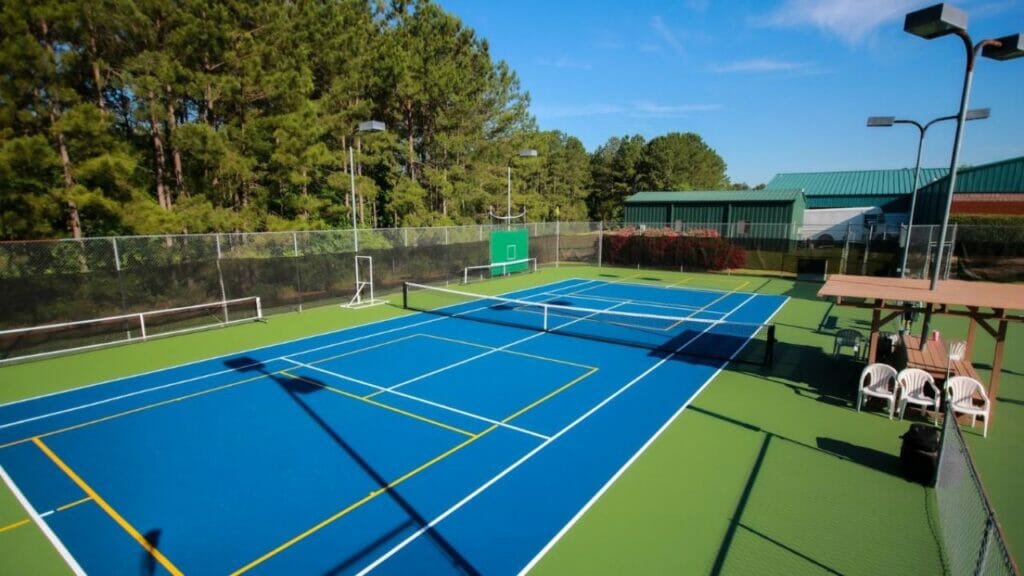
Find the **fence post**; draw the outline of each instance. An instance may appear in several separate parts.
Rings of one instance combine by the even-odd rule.
[[[297,232],[292,231],[293,249],[293,253],[295,264],[295,268],[298,302],[298,311],[301,313],[303,309],[302,282],[301,277],[301,271],[297,237]]]
[[[223,275],[221,263],[222,257],[222,250],[220,238],[220,234],[218,232],[215,237],[216,237],[217,256],[216,262],[218,274],[219,286],[220,286],[222,302],[226,302],[227,300],[225,283]],[[226,312],[226,303],[225,305],[225,314]]]
[[[867,275],[867,264],[870,250],[870,246],[873,236],[874,226],[873,224],[869,227],[867,236],[865,240],[864,247],[864,253],[862,261],[861,275]]]
[[[560,221],[556,220],[556,236],[555,263],[557,269],[560,263]]]
[[[850,237],[852,233],[851,225],[848,224],[847,227],[844,239],[844,247],[841,255],[840,272],[842,274],[846,274],[846,268],[848,259],[849,251]]]
[[[404,247],[408,247],[408,227],[404,227],[402,228],[403,234],[403,241]]]
[[[598,268],[602,267],[603,253],[603,221],[598,222],[598,241],[597,262]]]
[[[948,254],[945,266],[945,271],[943,280],[944,279],[948,281],[951,269],[951,263],[954,255],[958,228],[958,224],[954,222],[950,241],[949,244],[949,250],[943,252]]]

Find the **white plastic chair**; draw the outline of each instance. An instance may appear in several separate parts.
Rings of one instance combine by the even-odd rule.
[[[990,411],[990,403],[983,385],[973,378],[966,376],[954,376],[947,380],[945,387],[953,414],[968,414],[972,416],[971,426],[974,427],[977,417],[981,416],[984,420],[983,436],[987,438],[987,429]],[[983,400],[980,406],[974,403],[975,394]]]
[[[947,347],[947,361],[946,380],[949,380],[953,361],[963,360],[966,353],[966,342],[962,341],[951,341]]]
[[[941,397],[938,389],[934,383],[934,378],[926,371],[915,368],[906,368],[898,373],[896,380],[899,393],[899,419],[903,419],[907,404],[913,404],[921,406],[926,416],[928,407],[933,407],[936,421]],[[929,389],[933,392],[930,397],[925,392]]]
[[[858,413],[868,397],[886,399],[888,406],[889,419],[892,419],[896,401],[896,383],[897,371],[889,365],[878,363],[867,366],[862,370],[858,388],[857,407]]]

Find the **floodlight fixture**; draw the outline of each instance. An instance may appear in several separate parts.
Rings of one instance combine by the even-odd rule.
[[[867,127],[891,127],[895,122],[895,116],[874,116],[868,118],[867,123]]]
[[[941,3],[936,5],[909,13],[905,18],[904,31],[926,39],[931,39],[955,33],[959,34],[966,33],[968,19],[966,13],[952,5],[945,3]]]
[[[987,58],[1000,61],[1008,60],[1024,56],[1024,34],[1020,33],[995,39],[986,43],[982,50],[982,55]]]
[[[946,237],[953,197],[956,189],[957,170],[964,126],[966,122],[975,61],[979,54],[995,60],[1007,60],[1024,55],[1024,48],[1020,34],[991,39],[985,39],[975,45],[967,31],[967,14],[950,4],[942,3],[906,15],[904,27],[904,31],[927,39],[931,39],[951,34],[958,36],[964,44],[967,54],[962,92],[950,164],[948,188],[933,273],[930,284],[931,291],[936,289],[942,266]]]

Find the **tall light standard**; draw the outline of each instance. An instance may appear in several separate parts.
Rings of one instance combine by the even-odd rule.
[[[353,148],[350,141],[348,148],[349,161],[351,201],[353,234],[354,242],[354,251],[359,252],[357,220],[356,190],[355,185],[355,169]],[[382,132],[386,130],[386,125],[383,121],[370,120],[370,121],[359,122],[357,132]]]
[[[944,246],[956,181],[957,169],[975,62],[978,53],[995,60],[1005,60],[1024,56],[1024,36],[1019,34],[993,39],[985,39],[975,45],[967,32],[967,14],[950,4],[943,3],[907,14],[904,27],[905,31],[929,40],[955,33],[963,41],[967,55],[962,93],[949,172],[949,182],[946,202],[940,234],[934,271],[931,280],[930,289],[935,291],[942,266]]]
[[[491,210],[489,215],[493,218],[506,221],[507,228],[510,228],[512,220],[524,217],[526,213],[525,206],[520,214],[514,215],[511,212],[511,175],[512,171],[510,162],[507,167],[507,208],[505,216],[499,216]],[[518,157],[538,157],[538,152],[534,149],[523,149],[518,152]]]
[[[938,122],[956,119],[957,115],[951,115],[934,119],[923,125],[914,120],[900,119],[890,116],[878,117],[869,117],[867,121],[867,127],[890,127],[895,124],[909,124],[915,126],[919,131],[919,139],[917,151],[917,156],[908,222],[907,233],[904,243],[904,248],[899,269],[901,278],[905,277],[911,237],[911,233],[916,204],[924,137],[928,128]],[[989,118],[990,109],[986,108],[968,110],[966,117],[966,121]]]

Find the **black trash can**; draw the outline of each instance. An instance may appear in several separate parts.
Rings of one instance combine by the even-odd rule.
[[[900,461],[904,477],[908,480],[932,487],[935,477],[941,433],[936,427],[920,423],[912,423],[907,433],[901,436],[902,442],[900,454]]]

